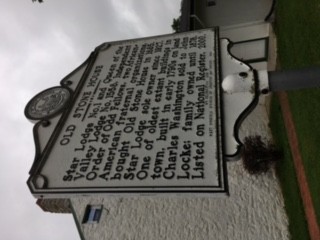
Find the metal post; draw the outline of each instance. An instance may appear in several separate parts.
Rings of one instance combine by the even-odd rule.
[[[310,68],[294,70],[288,70],[280,71],[268,72],[269,84],[269,90],[272,92],[281,91],[296,90],[308,88],[316,88],[320,87],[320,67],[312,67]]]

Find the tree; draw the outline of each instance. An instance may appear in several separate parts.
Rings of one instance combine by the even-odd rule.
[[[181,16],[177,17],[179,18],[175,18],[174,17],[173,22],[171,26],[174,31],[174,32],[178,33],[176,32],[180,32],[180,28]]]

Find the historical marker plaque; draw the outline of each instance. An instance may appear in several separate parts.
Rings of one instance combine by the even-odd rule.
[[[28,184],[34,195],[51,196],[55,194],[79,194],[102,193],[108,194],[129,193],[143,194],[170,193],[227,193],[225,165],[222,158],[221,123],[221,106],[217,30],[206,30],[141,39],[107,43],[98,47],[89,59],[78,81],[65,80],[63,86],[71,91],[72,99],[55,124],[50,137],[37,141],[42,147],[38,152]],[[39,127],[34,131],[45,131],[45,127]],[[46,123],[51,121],[46,118]]]

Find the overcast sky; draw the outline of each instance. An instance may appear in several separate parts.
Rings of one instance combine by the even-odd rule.
[[[0,186],[1,196],[0,213],[1,239],[9,240],[24,239],[67,240],[80,239],[71,214],[64,215],[45,213],[36,204],[26,184],[28,173],[34,158],[34,145],[32,133],[33,126],[24,116],[24,107],[33,96],[44,89],[59,85],[60,80],[83,62],[94,48],[104,42],[171,33],[172,18],[179,16],[180,0],[46,0],[42,4],[34,3],[30,0],[11,0],[1,2],[0,13],[0,105],[2,114],[0,120],[0,143],[2,155],[0,172]]]

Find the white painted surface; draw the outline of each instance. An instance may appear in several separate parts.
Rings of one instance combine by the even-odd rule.
[[[240,24],[233,25],[222,27],[220,29],[220,37],[223,38],[227,38],[234,42],[246,41],[249,40],[263,38],[269,37],[270,31],[271,26],[270,23],[262,23],[250,22],[252,23]]]
[[[247,42],[243,42],[239,43],[233,45],[230,50],[233,55],[240,59],[244,61],[250,61],[265,58],[266,54],[266,48],[267,40],[265,39],[259,39],[261,40],[256,40]]]
[[[234,127],[240,116],[252,103],[255,98],[255,93],[251,90],[255,89],[255,80],[253,71],[251,70],[249,66],[244,64],[229,54],[228,50],[230,43],[230,41],[226,39],[220,39],[220,45],[222,77],[223,79],[221,85],[223,93],[222,92],[223,104],[223,114],[224,130],[223,128],[224,154],[231,158],[239,158],[239,145]],[[245,74],[242,76],[239,74],[241,73]]]
[[[41,126],[39,135],[40,145],[46,146],[45,152],[38,156],[38,168],[30,177],[28,183],[35,197],[66,197],[100,192],[107,194],[145,193],[152,194],[199,193],[206,194],[214,192],[225,194],[224,169],[222,162],[222,148],[221,139],[220,90],[216,60],[218,55],[217,44],[217,32],[213,29],[205,30],[109,43],[105,43],[96,49],[97,56],[86,64],[91,67],[85,71],[89,74],[81,76],[79,72],[85,72],[83,67],[70,74],[66,79],[74,79],[71,87],[78,85],[71,105],[63,116],[64,120],[57,125],[58,117],[53,118],[54,123],[45,128]],[[55,125],[55,138],[49,139],[47,132],[52,134]],[[232,119],[230,131],[232,137],[232,128],[236,119]],[[46,95],[39,99],[43,102],[48,98],[45,90]]]
[[[258,176],[249,175],[244,169],[241,161],[227,162],[230,193],[230,197],[218,198],[169,198],[92,198],[71,199],[80,223],[87,204],[104,204],[101,222],[97,224],[81,224],[84,235],[87,240],[121,239],[172,239],[176,240],[181,239],[185,240],[202,239],[206,240],[210,239],[219,240],[231,239],[246,240],[270,240],[289,239],[288,222],[284,209],[283,198],[274,171]],[[259,105],[242,125],[240,136],[259,133],[267,138],[269,134],[268,119],[264,103]]]
[[[215,6],[207,6],[207,0],[195,0],[195,11],[199,18],[205,23],[206,27],[219,26],[226,26],[230,25],[243,23],[248,22],[263,21],[268,14],[271,8],[272,4],[272,0],[217,0]]]
[[[245,41],[256,39],[267,38],[269,37],[268,44],[270,45],[268,50],[272,47],[271,44],[273,31],[272,26],[268,23],[260,23],[252,22],[250,23],[233,25],[220,28],[220,38],[227,38],[235,43]],[[242,49],[243,51],[242,53],[238,53],[233,49],[237,47],[235,46],[231,48],[231,53],[239,59],[248,59],[252,58],[251,50],[255,51],[254,55],[261,55],[261,53],[265,51],[265,45],[261,46],[255,46],[255,42],[250,42],[246,44],[248,45],[246,49]],[[268,57],[268,61],[255,62],[250,64],[254,69],[258,70],[262,70],[267,69],[268,62],[270,61],[270,54]]]

